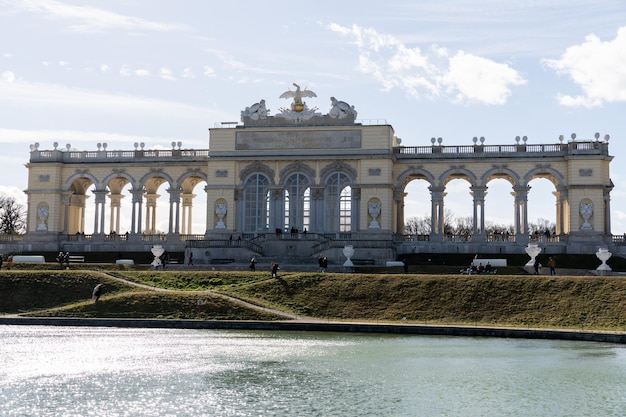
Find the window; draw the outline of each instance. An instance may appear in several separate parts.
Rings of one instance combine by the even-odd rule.
[[[244,218],[242,223],[244,231],[248,232],[267,231],[269,227],[269,187],[270,181],[265,175],[256,173],[249,176],[245,183],[243,193],[243,198]]]

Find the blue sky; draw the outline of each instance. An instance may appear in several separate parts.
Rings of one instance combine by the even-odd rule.
[[[184,148],[208,148],[208,129],[223,121],[239,121],[240,110],[264,98],[272,114],[287,103],[277,97],[296,82],[316,92],[319,99],[307,102],[325,110],[332,95],[355,106],[359,119],[379,119],[391,124],[405,145],[429,145],[433,135],[450,145],[470,144],[473,136],[484,136],[487,144],[514,144],[514,136],[528,136],[528,143],[556,143],[560,134],[590,140],[596,132],[610,135],[611,175],[615,187],[612,193],[612,232],[626,233],[626,147],[622,142],[626,129],[622,119],[626,105],[626,3],[621,0],[512,1],[484,0],[318,2],[242,1],[225,2],[144,0],[106,1],[0,0],[0,144],[0,192],[24,198],[22,191],[26,188],[29,145],[39,141],[41,149],[51,149],[54,141],[82,150],[96,150],[96,142],[107,142],[110,149],[132,149],[133,142],[144,141],[147,147],[170,147],[171,141],[182,141]],[[513,214],[512,199],[506,187],[494,183],[487,197],[487,219],[505,223]],[[549,183],[532,184],[529,219],[554,218],[554,201]],[[456,213],[472,212],[466,184],[452,182],[446,205]],[[429,214],[429,205],[420,204],[420,185],[410,184],[406,216]]]

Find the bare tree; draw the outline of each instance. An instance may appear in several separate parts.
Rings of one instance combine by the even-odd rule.
[[[17,202],[15,198],[7,196],[0,196],[0,233],[5,234],[23,234],[26,230],[26,211],[24,207]]]
[[[430,217],[426,216],[421,217],[412,217],[407,219],[405,223],[405,233],[412,235],[421,235],[430,234],[431,230],[431,224]]]

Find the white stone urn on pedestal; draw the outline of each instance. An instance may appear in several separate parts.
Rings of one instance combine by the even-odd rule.
[[[345,245],[343,249],[343,255],[348,259],[344,262],[343,266],[347,266],[350,267],[354,266],[353,262],[351,261],[351,257],[354,256],[355,251],[354,250],[353,245]]]
[[[215,206],[215,212],[218,217],[218,221],[215,227],[217,229],[221,229],[226,228],[226,226],[223,220],[227,212],[227,204],[225,203],[217,203]]]
[[[160,257],[164,252],[164,248],[160,245],[153,245],[151,249],[151,251],[154,257],[154,259],[151,264],[156,270],[160,266],[162,266],[162,263]]]
[[[538,246],[538,244],[534,242],[530,242],[525,249],[526,252],[531,258],[526,265],[528,267],[533,267],[535,262],[535,258],[539,255],[542,249]]]
[[[612,255],[611,251],[610,253],[608,249],[609,248],[600,247],[596,253],[597,258],[603,263],[596,269],[599,271],[612,271],[612,269],[606,263],[606,262]]]
[[[372,217],[372,221],[370,223],[369,228],[373,228],[377,229],[381,227],[380,226],[377,220],[377,218],[380,214],[381,208],[381,203],[379,202],[372,202],[368,203],[368,211],[371,217]]]

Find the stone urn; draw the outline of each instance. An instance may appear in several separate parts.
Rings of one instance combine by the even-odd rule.
[[[606,263],[606,262],[612,255],[611,251],[610,253],[608,249],[609,248],[600,247],[602,248],[598,248],[598,250],[596,253],[597,258],[603,263],[597,268],[597,271],[612,271],[612,269]]]
[[[221,229],[226,228],[226,226],[223,220],[225,216],[227,213],[227,204],[225,203],[217,203],[215,206],[215,212],[218,217],[218,221],[215,227],[217,229]]]
[[[354,250],[353,245],[346,245],[343,249],[343,255],[348,259],[344,262],[343,266],[351,267],[354,266],[353,262],[351,261],[351,257],[354,256],[355,251]]]
[[[535,258],[539,255],[542,249],[538,246],[538,244],[534,242],[530,242],[525,249],[526,253],[532,258],[527,262],[528,263],[524,266],[529,267],[533,267],[535,262]]]
[[[154,259],[151,264],[156,270],[159,266],[163,266],[160,258],[163,254],[165,250],[164,249],[161,245],[153,245],[151,249],[151,251],[154,257]]]

